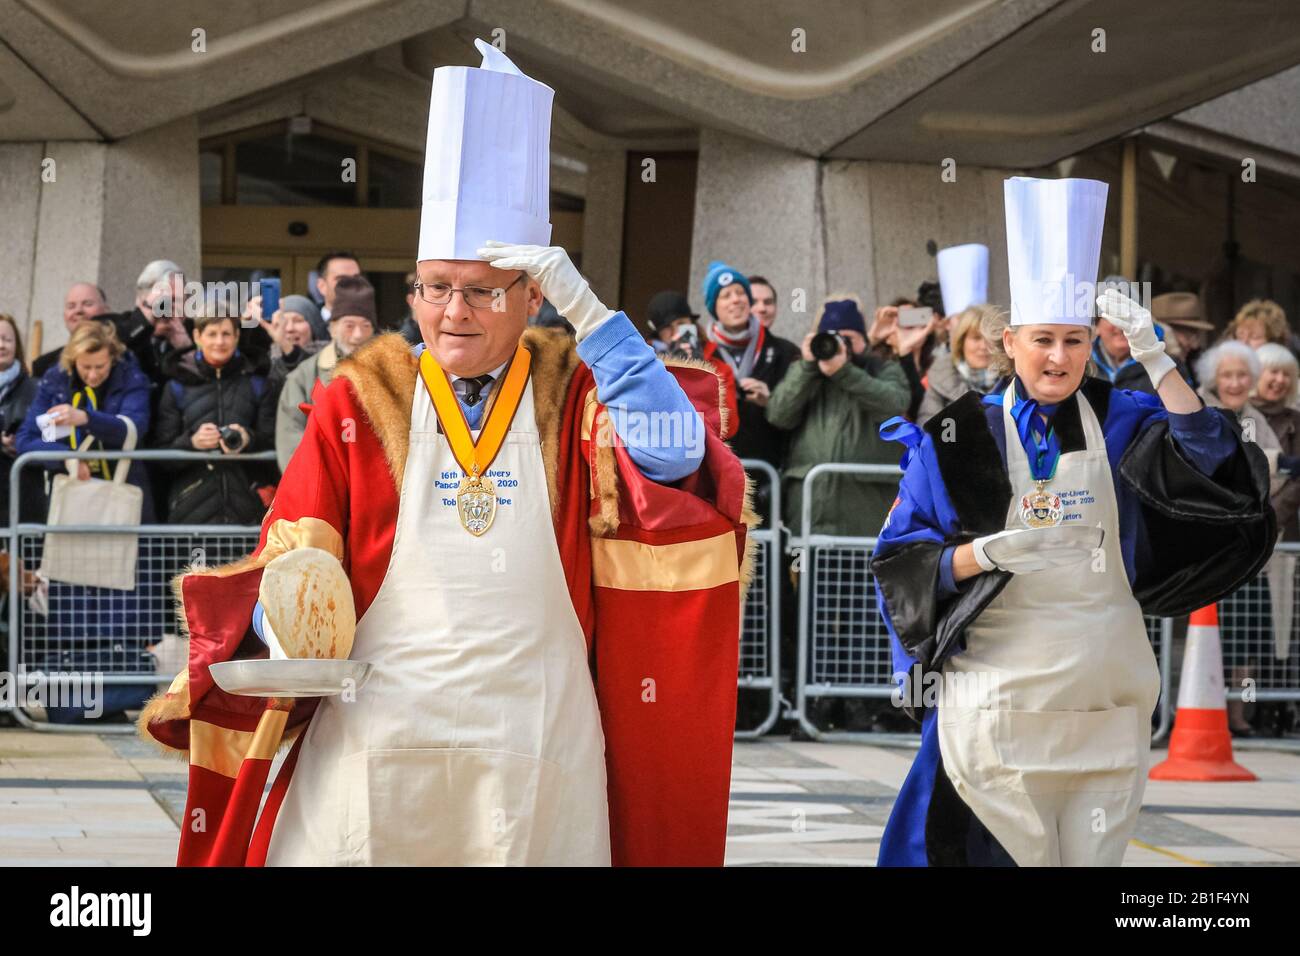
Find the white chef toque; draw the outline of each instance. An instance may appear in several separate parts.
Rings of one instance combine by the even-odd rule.
[[[1091,325],[1095,309],[1096,285],[1108,187],[1106,183],[1084,179],[1045,180],[1016,176],[1005,181],[1004,190],[1011,303],[1010,325],[1049,324]]]
[[[423,199],[417,259],[477,260],[477,251],[488,239],[515,244],[550,245],[549,196],[550,129],[553,89],[524,75],[501,51],[477,38],[474,45],[484,57],[480,67],[446,66],[434,70],[423,182]]]
[[[939,250],[937,257],[938,276],[946,315],[955,315],[974,305],[987,303],[989,260],[989,250],[984,244],[964,244]]]

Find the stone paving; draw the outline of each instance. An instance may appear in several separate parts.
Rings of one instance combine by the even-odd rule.
[[[131,735],[53,733],[0,729],[0,865],[120,866],[173,864],[185,793],[185,766]],[[758,743],[736,743],[727,856],[728,865],[874,866],[881,833],[913,755],[909,750],[848,743],[799,743],[772,737]],[[1300,866],[1300,753],[1239,749],[1236,760],[1260,776],[1256,783],[1215,784],[1148,782],[1139,828],[1126,856],[1125,866]]]

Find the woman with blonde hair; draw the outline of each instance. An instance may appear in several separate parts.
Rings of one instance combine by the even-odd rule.
[[[58,365],[45,372],[15,441],[19,454],[34,451],[74,451],[87,443],[88,450],[119,450],[129,442],[140,447],[150,425],[150,382],[123,346],[110,323],[94,321],[79,324],[61,353]],[[142,462],[131,463],[127,481],[144,489],[142,522],[153,523],[154,515],[148,481]],[[112,479],[112,464],[105,460],[81,460],[69,472],[83,481],[92,477]],[[36,418],[48,414],[51,432],[69,430],[53,440],[47,440]],[[68,466],[62,459],[43,463],[50,473],[63,473]]]
[[[1243,305],[1224,332],[1221,341],[1234,340],[1242,342],[1253,348],[1258,348],[1265,343],[1288,344],[1291,334],[1285,311],[1277,302],[1265,299],[1254,299]]]
[[[990,393],[1001,376],[998,369],[992,365],[992,356],[982,328],[986,318],[996,323],[999,310],[990,305],[973,305],[953,318],[951,344],[936,349],[927,377],[926,392],[918,413],[918,424],[923,425],[940,410],[966,392],[972,390],[982,395]]]
[[[17,436],[17,452],[47,451],[66,453],[78,449],[111,451],[141,445],[150,425],[150,381],[107,322],[90,320],[79,323],[59,356],[59,363],[45,373]],[[153,545],[142,537],[137,556],[134,589],[129,591],[51,580],[46,583],[48,615],[33,625],[31,637],[39,649],[28,662],[34,669],[127,673],[151,672],[157,662],[146,649],[162,636],[155,612],[166,592],[166,574]],[[46,707],[51,724],[118,720],[126,710],[140,707],[155,688],[149,683],[107,685],[94,711],[82,706]],[[113,479],[115,462],[102,459],[53,459],[32,467],[32,474],[67,472],[79,480]],[[127,473],[127,481],[142,488],[141,524],[155,524],[155,512],[143,462],[133,461]],[[84,561],[89,565],[104,560],[102,551],[92,544],[85,548]],[[37,419],[48,415],[45,429]]]

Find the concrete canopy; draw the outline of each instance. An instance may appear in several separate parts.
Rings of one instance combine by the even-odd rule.
[[[468,37],[502,35],[523,67],[556,88],[558,105],[597,136],[647,143],[692,144],[703,127],[724,130],[807,156],[932,162],[950,156],[974,165],[1034,167],[1168,116],[1300,62],[1300,4],[1239,0],[1229,8],[1214,0],[1135,4],[1122,0],[832,0],[814,5],[688,0],[235,0],[218,5],[196,0],[123,4],[114,0],[0,0],[0,140],[116,139],[249,97],[272,96],[319,71],[356,62],[375,51],[395,48],[412,79],[425,79],[442,62],[473,62]],[[193,51],[196,29],[203,29],[207,52]],[[1106,53],[1094,52],[1098,30],[1105,30]]]

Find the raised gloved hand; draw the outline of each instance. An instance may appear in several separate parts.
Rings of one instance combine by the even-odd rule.
[[[1039,544],[1030,549],[1000,547],[998,543],[1007,539],[1040,534],[1039,529],[1025,529],[1008,530],[974,539],[971,543],[976,563],[985,571],[1001,570],[1022,574],[1075,564],[1087,557],[1087,552],[1081,552],[1079,548],[1060,544]],[[996,558],[989,554],[990,549],[997,554]]]
[[[1151,313],[1136,302],[1113,288],[1107,288],[1096,300],[1099,315],[1108,320],[1126,335],[1132,356],[1146,371],[1154,387],[1158,388],[1161,381],[1166,374],[1175,369],[1175,362],[1166,354],[1165,343],[1157,338]]]
[[[497,268],[505,270],[521,270],[538,282],[544,295],[561,315],[575,327],[577,340],[581,341],[615,313],[600,301],[561,247],[546,247],[531,245],[515,245],[489,240],[477,253]]]

